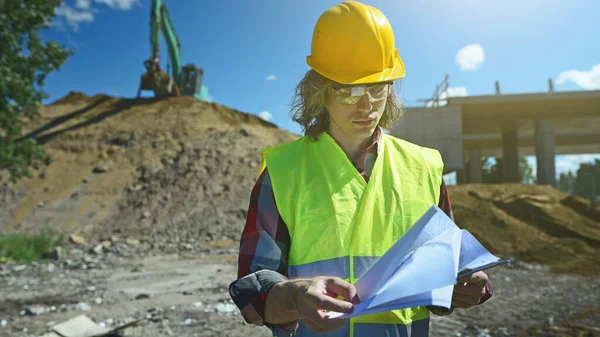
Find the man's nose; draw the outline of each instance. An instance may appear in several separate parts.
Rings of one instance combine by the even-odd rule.
[[[364,111],[368,112],[371,111],[372,107],[372,104],[368,93],[367,93],[361,97],[357,104],[357,109],[360,111]]]

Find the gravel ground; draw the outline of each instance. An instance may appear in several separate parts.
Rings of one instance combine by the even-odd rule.
[[[116,241],[101,247],[64,249],[60,258],[49,263],[35,263],[30,265],[0,264],[0,299],[0,336],[41,336],[52,326],[83,313],[100,325],[109,327],[126,322],[140,320],[135,324],[122,330],[118,336],[249,336],[269,336],[267,328],[246,325],[228,295],[227,287],[236,275],[236,249],[232,243],[205,244],[192,249],[188,246],[182,247],[180,254],[166,254],[150,250],[143,244],[133,241]],[[466,310],[457,310],[450,316],[432,318],[431,336],[600,336],[600,278],[593,279],[574,276],[552,274],[545,266],[524,264],[517,261],[511,265],[490,270],[488,274],[494,286],[494,296],[484,305]]]

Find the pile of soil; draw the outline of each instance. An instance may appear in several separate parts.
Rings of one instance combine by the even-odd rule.
[[[0,231],[30,232],[43,227],[66,233],[77,233],[85,237],[109,236],[112,232],[127,236],[143,236],[168,229],[167,233],[189,239],[193,236],[210,239],[237,238],[243,225],[251,189],[259,173],[261,148],[292,140],[299,137],[255,116],[240,112],[218,104],[199,101],[192,97],[126,99],[101,95],[90,97],[84,94],[72,92],[55,102],[41,108],[41,116],[28,125],[27,136],[36,137],[53,159],[53,163],[37,172],[35,176],[0,190]],[[172,231],[179,227],[183,231]]]
[[[46,227],[65,233],[74,233],[100,240],[115,235],[146,238],[162,250],[177,249],[177,245],[216,240],[235,246],[244,225],[251,189],[258,175],[261,148],[293,140],[299,137],[255,116],[212,103],[202,102],[191,97],[128,99],[101,95],[91,96],[73,92],[41,109],[41,116],[28,125],[28,136],[35,136],[55,161],[49,166],[42,168],[36,176],[0,190],[0,231],[31,231]],[[590,205],[588,201],[561,192],[549,186],[531,186],[515,184],[449,186],[457,224],[467,229],[495,254],[551,266],[554,271],[588,275],[600,272],[600,207]]]
[[[591,275],[596,275],[600,270],[600,207],[592,204],[587,200],[564,193],[550,186],[533,186],[517,184],[470,184],[449,187],[456,222],[459,226],[467,229],[493,253],[522,260],[527,262],[545,264],[551,267],[551,271]]]

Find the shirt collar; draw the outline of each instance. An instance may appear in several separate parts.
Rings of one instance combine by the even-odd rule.
[[[373,136],[371,144],[367,147],[366,152],[370,151],[371,149],[376,148],[378,151],[380,148],[380,146],[382,138],[382,133],[383,133],[380,127],[378,126]]]

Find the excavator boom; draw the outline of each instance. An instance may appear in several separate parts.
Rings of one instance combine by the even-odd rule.
[[[192,64],[188,64],[183,66],[181,58],[181,44],[177,35],[167,7],[161,0],[152,0],[150,26],[150,34],[151,56],[144,64],[147,72],[142,75],[138,92],[138,98],[142,90],[150,90],[154,91],[156,97],[173,96],[193,96],[199,99],[204,99],[202,88],[203,70]],[[171,62],[171,74],[164,72],[160,66],[160,35],[161,31],[165,39]]]

